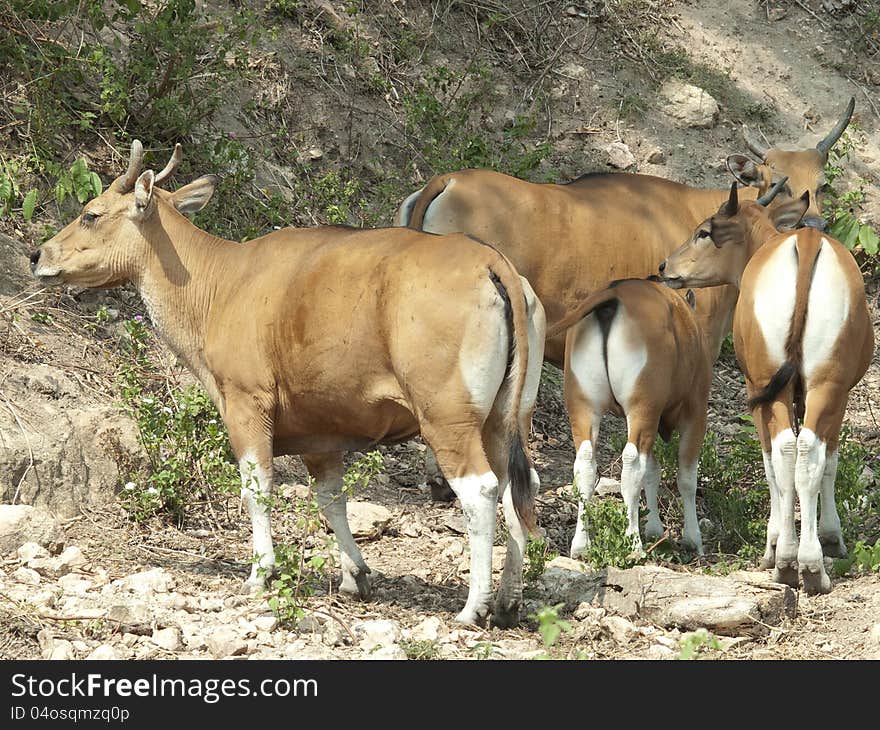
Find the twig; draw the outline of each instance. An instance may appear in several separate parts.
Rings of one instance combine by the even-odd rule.
[[[332,613],[328,607],[326,614],[325,612],[312,609],[312,613],[316,615],[324,616],[328,617],[332,619],[341,625],[344,630],[348,633],[353,642],[357,641],[356,637],[346,623]]]
[[[821,23],[824,27],[828,28],[829,24],[825,20],[819,16],[811,9],[807,6],[800,0],[794,0],[798,6],[799,6],[808,13]]]

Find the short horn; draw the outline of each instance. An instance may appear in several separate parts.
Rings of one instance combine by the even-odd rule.
[[[851,120],[855,104],[855,98],[851,97],[847,108],[837,124],[827,136],[816,145],[817,150],[826,155],[841,136]]]
[[[777,182],[768,192],[756,199],[757,203],[765,207],[769,205],[787,183],[788,177],[786,176]]]
[[[130,192],[133,188],[139,172],[143,158],[144,152],[142,144],[138,139],[132,140],[130,158],[128,168],[125,174],[115,182],[116,190],[121,193],[125,193]]]
[[[174,172],[179,165],[182,159],[182,147],[180,143],[176,143],[172,156],[167,164],[155,177],[154,184],[158,185],[161,183]]]
[[[725,210],[726,215],[731,216],[736,214],[739,208],[738,199],[738,184],[735,179],[731,185],[730,194]]]
[[[763,161],[766,155],[769,150],[768,146],[753,138],[751,136],[747,126],[743,124],[742,131],[744,140],[749,149]]]

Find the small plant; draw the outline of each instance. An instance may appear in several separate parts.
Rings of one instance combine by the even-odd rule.
[[[620,568],[629,568],[644,561],[644,555],[633,550],[633,539],[625,533],[628,526],[628,519],[625,505],[617,499],[603,498],[595,498],[584,504],[584,518],[587,522],[590,540],[583,555],[586,562],[594,566],[614,566]]]
[[[368,486],[371,479],[380,474],[384,467],[384,461],[381,452],[375,450],[368,453],[359,459],[347,469],[343,477],[343,492],[347,495],[352,496],[359,487],[364,489]]]
[[[483,641],[475,643],[471,648],[471,651],[474,655],[476,659],[483,660],[489,660],[493,654],[499,653],[498,648],[491,642]]]
[[[523,579],[525,583],[530,583],[536,580],[543,574],[546,563],[558,556],[558,553],[552,550],[548,542],[542,538],[529,540],[526,547],[527,566],[523,574]]]
[[[181,525],[188,504],[198,501],[217,501],[222,494],[236,494],[240,487],[239,471],[232,454],[224,424],[206,393],[198,385],[182,388],[168,386],[149,356],[149,329],[141,316],[124,322],[126,334],[121,347],[130,357],[116,377],[124,410],[137,424],[141,441],[151,465],[144,473],[129,475],[121,496],[123,505],[135,521],[141,522],[161,512],[168,512]]]
[[[571,624],[559,617],[559,611],[564,605],[562,602],[553,606],[544,606],[538,609],[536,613],[530,616],[538,622],[538,631],[546,648],[549,650],[555,645],[559,638],[564,633],[569,633],[573,630]]]
[[[723,648],[718,638],[704,627],[684,634],[679,641],[679,654],[677,659],[682,660],[689,660],[698,658],[707,654],[712,651],[719,651]]]
[[[438,642],[434,640],[404,640],[399,643],[409,660],[433,660],[439,658],[439,651]]]
[[[292,626],[305,617],[305,601],[314,594],[315,589],[321,578],[327,561],[323,555],[316,554],[306,557],[299,546],[280,544],[275,547],[276,565],[274,574],[269,581],[268,591],[270,595],[267,601],[268,606],[282,624]],[[265,577],[264,569],[261,574]]]
[[[856,542],[848,557],[844,559],[835,560],[834,565],[835,575],[842,576],[855,572],[873,572],[880,571],[880,538],[878,541],[872,546],[860,540]]]
[[[81,204],[101,194],[103,186],[99,176],[94,172],[89,170],[85,159],[79,157],[69,169],[59,174],[55,189],[55,197],[60,207],[68,197],[74,197]]]

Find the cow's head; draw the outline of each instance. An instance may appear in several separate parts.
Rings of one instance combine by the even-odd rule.
[[[719,286],[727,283],[738,287],[744,269],[756,247],[764,243],[768,233],[775,233],[776,229],[796,227],[809,209],[811,195],[808,190],[802,197],[787,200],[770,209],[766,207],[784,187],[787,181],[784,177],[764,195],[753,201],[749,200],[739,201],[736,181],[732,184],[729,198],[719,209],[717,213],[700,224],[688,241],[671,254],[660,266],[660,278],[671,288]]]
[[[216,184],[214,176],[202,177],[171,194],[156,187],[176,169],[181,159],[181,146],[177,144],[169,164],[157,175],[151,169],[139,174],[143,153],[142,144],[136,139],[131,145],[131,155],[127,171],[98,196],[85,204],[81,214],[31,255],[30,262],[32,273],[44,284],[68,283],[86,287],[111,287],[135,279],[151,252],[151,242],[159,231],[150,229],[150,223],[159,217],[155,215],[159,197],[165,200],[182,213],[192,213],[202,208],[209,200]]]
[[[821,214],[825,183],[824,170],[830,150],[839,139],[848,125],[853,114],[855,99],[851,98],[847,107],[837,124],[814,148],[799,150],[786,150],[769,147],[752,136],[746,127],[743,128],[744,139],[751,152],[759,158],[760,163],[740,153],[727,157],[727,167],[736,179],[744,185],[758,188],[760,197],[764,195],[783,177],[788,177],[788,182],[781,192],[784,198],[798,198],[806,192],[810,194],[811,204],[801,224],[827,230],[828,224]]]

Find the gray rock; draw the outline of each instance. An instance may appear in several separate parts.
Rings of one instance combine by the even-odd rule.
[[[443,624],[439,617],[431,616],[426,618],[413,628],[409,633],[411,639],[417,641],[426,641],[431,642],[438,641],[440,637],[448,633],[448,629]]]
[[[125,624],[133,625],[146,624],[151,621],[152,613],[150,608],[146,603],[138,601],[131,601],[123,604],[116,604],[111,606],[107,614],[108,619]]]
[[[127,475],[120,474],[116,454],[136,468],[146,461],[139,441],[135,424],[112,406],[92,406],[76,410],[69,405],[45,396],[31,403],[39,429],[24,434],[7,409],[0,409],[0,431],[4,436],[3,447],[0,451],[0,501],[11,501],[21,480],[19,502],[50,510],[62,518],[78,515],[81,507],[101,506],[114,501],[117,487]],[[29,540],[46,544],[29,534],[21,542]],[[9,552],[0,536],[0,552]],[[58,380],[65,379],[63,371],[59,371]]]
[[[602,496],[621,493],[621,489],[619,480],[606,477],[601,477],[598,482],[595,492],[596,496]]]
[[[538,580],[543,593],[550,596],[550,600],[554,602],[563,601],[568,607],[575,607],[584,602],[589,603],[599,592],[602,586],[604,574],[595,572],[585,563],[565,557],[559,556],[547,563],[544,572]]]
[[[219,659],[247,654],[248,648],[248,644],[235,630],[228,627],[222,626],[214,629],[206,639],[207,648],[215,659]]]
[[[661,108],[666,114],[676,120],[694,128],[709,128],[715,125],[719,112],[719,108],[715,99],[704,90],[698,87],[675,80],[669,80],[660,88]]]
[[[65,537],[61,524],[47,510],[23,504],[0,504],[0,556],[14,553],[26,543],[36,543],[48,549],[50,553],[58,553],[64,545]],[[6,452],[6,443],[0,453],[0,463]],[[4,484],[3,473],[0,468],[0,485]]]
[[[79,575],[69,574],[58,579],[57,584],[61,587],[65,594],[82,596],[94,587],[92,581]]]
[[[607,161],[609,165],[618,169],[625,169],[630,167],[635,164],[636,160],[629,148],[624,142],[616,141],[611,143],[606,147]]]
[[[155,568],[130,575],[113,582],[123,590],[140,594],[167,593],[172,590],[175,584],[174,578],[163,568]]]
[[[87,564],[87,560],[81,549],[77,546],[71,545],[64,550],[58,557],[61,564],[72,570],[81,568]]]
[[[600,624],[618,644],[625,645],[630,643],[639,636],[638,628],[631,622],[626,619],[619,616],[608,615],[600,620]]]
[[[113,645],[107,644],[101,644],[92,651],[86,658],[88,660],[117,660],[121,658],[117,650]]]
[[[354,634],[359,640],[359,645],[368,653],[378,647],[395,645],[403,636],[400,628],[394,621],[379,619],[359,622],[351,627]]]
[[[572,62],[565,65],[559,69],[559,73],[567,77],[580,81],[588,78],[588,70],[583,66]]]
[[[405,651],[398,645],[393,645],[377,647],[372,650],[365,652],[361,658],[369,660],[407,660],[408,658]]]
[[[32,542],[28,542],[19,547],[17,552],[17,556],[20,561],[26,564],[32,559],[37,558],[46,558],[50,557],[48,551],[43,547],[37,543]]]
[[[388,509],[382,506],[366,502],[356,502],[348,501],[347,506],[348,521],[354,538],[373,539],[379,538],[391,521],[392,515]]]
[[[151,638],[152,643],[170,652],[179,652],[184,648],[180,629],[176,627],[168,627],[161,629],[154,629]]]
[[[39,573],[31,568],[23,567],[18,567],[12,574],[13,579],[22,584],[35,586],[41,584],[41,577]]]

